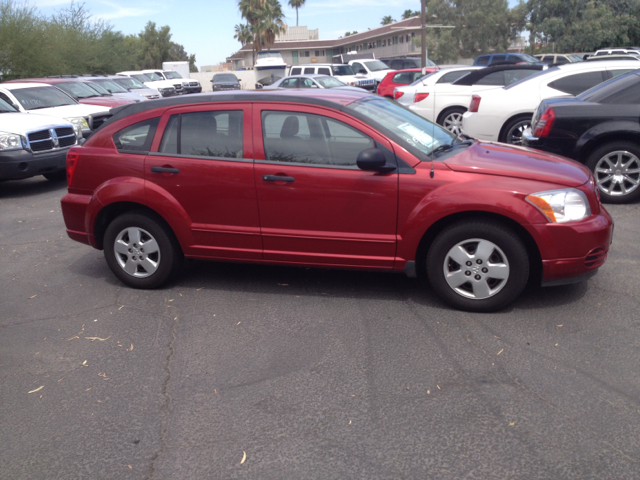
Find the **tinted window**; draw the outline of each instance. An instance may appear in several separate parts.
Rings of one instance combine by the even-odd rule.
[[[119,151],[124,152],[129,152],[141,154],[145,154],[149,152],[159,120],[159,118],[155,118],[134,124],[123,129],[113,135],[113,141]]]
[[[570,61],[564,56],[557,56],[556,59],[555,63],[559,64],[563,64],[570,63]]]
[[[297,84],[298,80],[297,78],[291,78],[283,80],[283,81],[280,85],[281,88],[297,88]]]
[[[329,68],[325,67],[321,68],[318,68],[318,74],[329,75],[331,75],[331,72]]]
[[[506,60],[506,55],[494,55],[492,59],[491,60],[491,64],[503,62],[507,61]]]
[[[315,72],[315,67],[308,67],[304,68],[304,74],[314,74]]]
[[[635,74],[631,74],[610,80],[597,86],[582,94],[578,98],[584,101],[589,102],[609,104],[640,104],[640,76]]]
[[[447,73],[442,76],[436,83],[450,83],[467,74],[471,71],[467,70],[462,70],[460,71],[456,71]]]
[[[407,85],[413,82],[415,77],[414,76],[414,72],[403,72],[401,73],[395,74],[392,81],[397,84]],[[420,73],[419,71],[418,74]]]
[[[264,111],[262,115],[262,121],[265,156],[267,160],[291,163],[300,163],[351,167],[355,167],[358,154],[363,150],[374,146],[373,140],[369,137],[341,122],[323,116],[293,112],[272,112]]]
[[[290,72],[290,75],[298,75],[302,73],[302,68],[298,67],[294,68],[292,68]]]
[[[481,56],[477,58],[475,62],[476,65],[488,65],[490,56]]]
[[[637,69],[626,68],[628,69],[622,69],[610,70],[610,75],[611,73],[612,78],[628,73],[632,71],[634,71]]]
[[[356,62],[351,65],[356,74],[357,73],[367,74],[368,73],[364,66],[361,64],[357,62]]]
[[[531,69],[520,69],[516,70],[508,70],[504,72],[505,76],[505,85],[510,85],[533,75],[539,72],[541,70]]]
[[[300,88],[311,88],[315,86],[317,87],[313,81],[314,80],[312,80],[308,78],[302,78],[304,79],[300,79]]]
[[[571,75],[565,77],[554,81],[548,84],[549,87],[571,95],[576,95],[600,83],[604,80],[603,73],[598,71],[599,72],[588,72]]]
[[[504,86],[505,71],[497,71],[499,72],[494,72],[480,79],[475,83],[478,85],[489,85]]]
[[[242,158],[242,133],[243,111],[206,111],[172,115],[165,129],[159,150],[160,153],[200,157]]]
[[[416,61],[412,60],[404,60],[403,63],[403,68],[407,69],[414,68],[419,68]]]
[[[548,64],[554,63],[554,56],[550,55],[546,55],[540,59],[540,61],[546,63],[550,63]]]

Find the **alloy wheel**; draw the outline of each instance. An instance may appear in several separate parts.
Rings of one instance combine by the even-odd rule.
[[[594,171],[597,184],[601,191],[611,196],[624,196],[629,194],[636,190],[640,183],[640,160],[637,156],[630,152],[622,150],[616,150],[605,155],[597,162]]]
[[[446,116],[443,121],[443,127],[449,131],[457,135],[461,134],[461,130],[462,124],[463,114],[458,112],[453,112]]]
[[[120,232],[116,237],[114,244],[114,255],[119,266],[129,275],[138,278],[145,278],[150,276],[156,272],[159,266],[161,258],[159,245],[155,238],[144,229],[137,227],[128,227]]]

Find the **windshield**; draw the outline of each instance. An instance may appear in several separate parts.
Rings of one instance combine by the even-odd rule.
[[[346,86],[346,84],[333,77],[329,76],[324,76],[322,77],[315,77],[315,81],[316,81],[324,88],[333,88],[337,87]]]
[[[90,82],[86,82],[85,85],[86,85],[100,94],[100,95],[105,96],[111,96],[110,92],[103,88],[103,87],[96,83]]]
[[[90,98],[100,96],[95,90],[91,88],[87,85],[81,82],[69,82],[67,83],[57,83],[54,85],[62,90],[66,93],[75,98],[78,99]]]
[[[279,51],[263,51],[258,53],[257,57],[258,59],[269,58],[282,58],[282,57]]]
[[[234,74],[220,74],[216,75],[215,75],[213,79],[214,83],[218,82],[231,83],[238,83],[238,81]]]
[[[23,88],[10,91],[18,100],[25,110],[32,110],[69,105],[77,105],[76,101],[62,91],[52,86],[46,87],[39,87]]]
[[[98,83],[101,87],[101,88],[106,89],[110,93],[127,93],[127,90],[113,81],[114,80],[99,80],[94,83]],[[141,88],[144,88],[143,84]]]
[[[134,89],[146,89],[147,87],[142,83],[136,79],[131,77],[124,77],[113,79],[113,82],[129,90]]]
[[[385,130],[390,132],[400,144],[424,161],[431,161],[427,156],[440,146],[452,144],[455,138],[454,134],[420,116],[390,100],[379,97],[371,96],[361,99],[348,105],[348,108],[365,117],[367,122],[380,126]]]
[[[375,71],[390,70],[390,68],[384,63],[378,60],[373,60],[375,61],[367,61],[363,62],[370,71],[375,72]]]
[[[5,101],[1,99],[0,100],[0,113],[4,113],[15,112],[17,111],[14,107]]]
[[[178,73],[174,71],[165,71],[164,74],[165,75],[167,79],[182,79],[183,77]]]
[[[583,58],[577,55],[566,55],[574,62],[578,62],[583,61]]]
[[[332,66],[332,70],[333,74],[337,76],[350,75],[355,75],[355,73],[353,69],[350,65],[339,65],[335,66]]]
[[[517,55],[521,56],[520,57],[526,61],[535,63],[540,61],[536,58],[531,55],[524,53],[522,53]]]
[[[426,75],[418,79],[409,85],[412,86],[416,86],[422,84],[422,82],[428,78],[429,77],[437,73],[438,73],[438,69],[437,71],[429,73]]]
[[[132,75],[132,78],[144,83],[145,82],[150,82],[155,81],[152,77],[148,76],[145,74],[135,74],[137,75]]]
[[[166,80],[160,74],[153,72],[147,72],[144,74],[148,77],[153,81],[159,81]]]
[[[555,72],[559,71],[559,67],[553,67],[546,69],[525,78],[512,84],[505,87],[503,89],[508,90],[517,86],[523,83],[531,80],[535,78]]]

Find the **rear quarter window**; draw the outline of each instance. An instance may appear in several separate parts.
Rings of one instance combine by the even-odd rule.
[[[488,65],[490,56],[481,56],[477,58],[475,64],[478,65]]]
[[[124,152],[140,154],[148,154],[159,122],[159,117],[155,118],[146,120],[129,126],[115,133],[112,138],[116,147],[119,152]]]
[[[572,95],[577,95],[604,81],[603,72],[599,71],[594,72],[586,72],[567,76],[549,83],[548,86],[558,91]]]

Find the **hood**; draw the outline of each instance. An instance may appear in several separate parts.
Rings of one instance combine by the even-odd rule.
[[[0,114],[0,131],[16,134],[25,135],[29,132],[62,126],[69,127],[73,127],[72,124],[58,117],[38,114],[28,114],[15,112],[17,113],[4,113]]]
[[[46,108],[27,112],[31,114],[48,115],[60,118],[79,117],[85,117],[92,114],[109,112],[109,108],[104,106],[81,104],[77,104],[75,105],[70,105]]]
[[[103,106],[109,108],[115,107],[132,103],[134,103],[134,101],[127,98],[117,97],[98,96],[96,97],[86,98],[82,99],[78,99],[80,104],[88,105],[92,105]]]
[[[503,144],[484,142],[477,142],[459,154],[448,158],[443,162],[452,170],[460,172],[485,174],[534,180],[572,187],[576,187],[582,185],[590,179],[590,172],[587,167],[566,158],[545,153],[532,149]]]
[[[141,101],[145,101],[147,100],[143,95],[132,92],[123,92],[121,93],[112,93],[113,97],[121,99],[126,99],[131,101],[128,103],[136,103]]]

